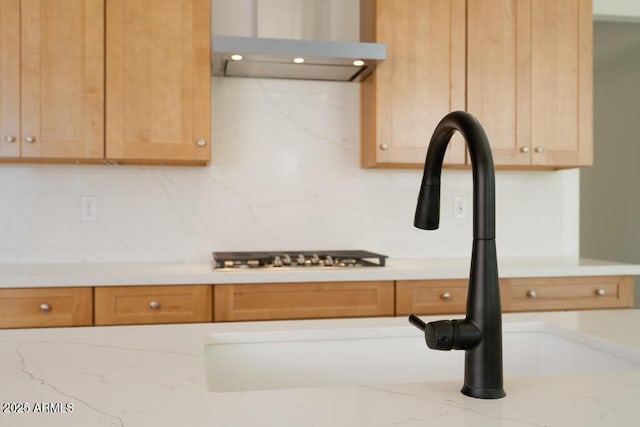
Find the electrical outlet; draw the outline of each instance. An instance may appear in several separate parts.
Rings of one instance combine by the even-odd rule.
[[[459,197],[454,197],[453,204],[453,213],[454,219],[462,219],[466,218],[466,199],[467,198],[458,196]]]
[[[96,221],[97,217],[97,198],[94,196],[80,196],[80,220],[83,222],[87,222]]]

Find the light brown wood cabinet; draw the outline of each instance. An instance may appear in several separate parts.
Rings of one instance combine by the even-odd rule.
[[[592,276],[586,277],[515,278],[500,278],[501,303],[503,312],[597,309],[632,308],[634,303],[633,290],[633,276]],[[465,313],[468,284],[467,279],[454,279],[452,280],[430,280],[398,281],[396,285],[396,315],[421,314]]]
[[[467,110],[478,118],[487,132],[497,168],[565,168],[591,165],[593,156],[592,127],[592,0],[363,0],[362,5],[371,4],[374,13],[363,13],[363,38],[388,44],[388,59],[362,84],[361,95],[362,119],[361,164],[365,167],[422,167],[428,143],[438,121],[451,110]],[[450,165],[469,163],[461,154],[448,153],[444,161]],[[453,151],[461,153],[461,143],[452,140]],[[372,16],[374,25],[367,24]]]
[[[465,20],[466,0],[361,0],[361,40],[386,43],[387,57],[361,85],[361,166],[366,167],[416,167],[423,164],[429,139],[441,118],[450,111],[465,109]],[[445,161],[450,164],[462,165],[466,162],[463,140],[451,141]]]
[[[211,72],[210,68],[211,18],[210,0],[108,0],[106,12],[106,103],[107,107],[106,158],[121,163],[134,163],[155,162],[204,164],[210,160],[210,122],[211,118],[210,95]]]
[[[533,278],[503,279],[502,283],[510,292],[508,305],[505,311],[575,310],[586,309],[621,308],[633,308],[633,276],[605,276],[598,277],[544,278]]]
[[[100,0],[0,0],[0,138],[0,159],[36,161],[43,160],[102,160],[104,155],[104,2]]]
[[[364,317],[445,314],[465,314],[468,283],[467,279],[448,279],[444,280],[413,280],[385,281],[195,285],[77,287],[47,288],[0,289],[0,328],[47,327],[212,322]],[[586,277],[512,278],[500,278],[502,312],[632,308],[634,303],[633,276],[590,276]]]
[[[307,283],[257,284],[214,285],[214,321],[266,320],[289,319],[301,319],[343,317],[394,316],[394,281],[381,281],[379,282],[341,282]]]
[[[396,282],[396,315],[425,314],[466,313],[468,279],[447,279],[445,280],[422,280],[400,281]],[[502,278],[500,282],[501,292],[501,303],[503,311],[507,311],[505,307],[509,307],[509,290],[505,287],[506,283]]]
[[[396,315],[423,314],[464,313],[466,310],[466,306],[468,283],[467,279],[449,279],[447,280],[422,280],[398,281],[396,285]]]
[[[30,162],[106,162],[149,164],[205,164],[209,161],[211,139],[210,0],[0,0],[0,160]]]
[[[90,326],[93,321],[93,290],[89,287],[66,287],[62,288],[40,288],[0,289],[0,328],[64,327],[69,326]]]
[[[592,0],[475,0],[467,2],[467,110],[480,120],[490,140],[496,166],[573,167],[591,165],[593,156],[592,115],[593,72],[592,55]]]
[[[115,325],[208,322],[212,321],[212,296],[211,285],[170,285],[166,286],[133,286],[99,287],[95,288],[95,325]]]

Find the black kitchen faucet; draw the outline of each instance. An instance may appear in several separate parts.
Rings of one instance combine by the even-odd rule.
[[[409,316],[409,321],[424,332],[428,348],[439,350],[465,350],[465,364],[464,385],[461,392],[472,397],[488,399],[502,398],[506,395],[503,386],[501,307],[495,238],[495,178],[493,161],[489,142],[481,125],[471,114],[459,111],[447,114],[436,127],[429,146],[424,167],[424,172],[413,224],[420,229],[433,230],[439,227],[441,170],[448,143],[456,130],[465,138],[471,159],[473,182],[473,242],[465,319],[436,321],[426,324],[414,314]]]

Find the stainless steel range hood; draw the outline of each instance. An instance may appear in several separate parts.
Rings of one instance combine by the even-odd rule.
[[[373,71],[378,63],[386,59],[386,45],[377,43],[348,42],[270,38],[229,36],[213,35],[213,75],[222,76],[297,79],[359,82]]]

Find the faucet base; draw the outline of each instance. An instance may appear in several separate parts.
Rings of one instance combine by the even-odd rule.
[[[479,388],[474,388],[464,385],[461,391],[464,394],[471,397],[485,399],[497,399],[505,397],[506,393],[502,387],[496,388],[487,389]]]

